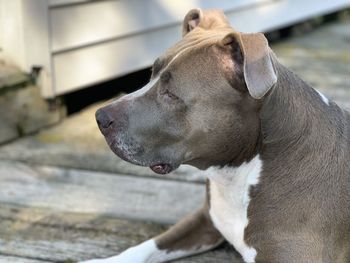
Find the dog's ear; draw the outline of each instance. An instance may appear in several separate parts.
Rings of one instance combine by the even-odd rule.
[[[203,17],[203,13],[202,10],[197,8],[198,9],[193,9],[188,12],[185,17],[183,21],[182,28],[182,35],[184,36],[198,26]]]
[[[237,49],[243,55],[243,69],[245,82],[251,96],[256,99],[261,99],[273,86],[277,81],[277,73],[274,67],[272,59],[272,52],[268,46],[268,42],[264,35],[260,33],[246,34],[236,32],[232,32],[225,36],[222,42],[223,45],[228,46],[237,52]]]
[[[224,14],[221,10],[213,9],[206,10],[202,11],[201,9],[191,9],[187,14],[184,19],[182,26],[182,35],[184,36],[195,28],[199,27],[206,30],[215,29],[225,27],[230,27],[229,22]]]

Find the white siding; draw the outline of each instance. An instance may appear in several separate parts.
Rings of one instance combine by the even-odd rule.
[[[1,55],[2,45],[3,45],[2,43],[3,39],[2,41],[3,35],[3,23],[4,25],[2,10],[2,1],[4,0],[0,0],[0,58],[1,60]]]
[[[44,96],[51,96],[54,92],[52,81],[54,77],[52,74],[51,61],[51,51],[49,47],[50,37],[49,38],[48,23],[49,19],[48,14],[48,6],[46,0],[3,0],[0,2],[2,11],[2,25],[3,40],[2,38],[3,54],[7,63],[16,65],[26,72],[30,72],[33,66],[40,66],[42,69],[39,82],[43,83],[42,90]]]
[[[54,7],[58,6],[74,4],[82,3],[86,2],[90,2],[93,0],[47,0],[49,1],[49,5]]]
[[[255,10],[248,9],[237,12],[229,12],[227,15],[232,25],[243,32],[265,32],[280,28],[320,15],[343,9],[350,7],[350,0],[306,0],[281,0],[269,5],[262,5],[254,9]]]
[[[180,38],[180,30],[177,26],[150,32],[147,34],[140,34],[130,37],[74,50],[55,55],[53,59],[57,81],[56,84],[60,89],[60,93],[106,80],[150,66],[158,55],[175,41]]]
[[[59,8],[52,8],[51,13],[52,49],[55,52],[90,44],[95,44],[100,42],[123,37],[132,34],[143,33],[163,27],[174,25],[179,23],[188,10],[199,5],[203,8],[210,8],[219,7],[224,10],[228,11],[258,3],[271,2],[271,0],[238,0],[234,1],[220,0],[201,0],[203,1],[191,0],[181,1],[165,0],[161,1],[153,0],[142,1],[138,0],[120,0],[118,1],[99,1],[86,4],[67,6]]]

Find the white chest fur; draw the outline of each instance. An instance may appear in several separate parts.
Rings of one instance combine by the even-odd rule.
[[[248,163],[244,163],[238,167],[211,168],[206,171],[207,176],[210,180],[210,216],[215,226],[221,233],[235,248],[242,256],[246,262],[255,262],[256,250],[245,243],[244,238],[244,230],[248,224],[247,211],[250,200],[249,194],[250,186],[257,185],[262,168],[262,162],[258,155]]]

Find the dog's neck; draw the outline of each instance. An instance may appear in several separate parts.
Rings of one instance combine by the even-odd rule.
[[[291,71],[282,65],[276,60],[274,64],[278,72],[278,81],[266,96],[258,103],[261,103],[259,112],[260,120],[260,132],[257,139],[244,149],[230,162],[230,166],[239,166],[241,163],[249,161],[254,158],[257,154],[263,154],[267,150],[271,152],[284,152],[289,149],[292,150],[294,146],[300,145],[311,137],[316,140],[317,135],[315,133],[319,125],[326,117],[327,112],[326,109],[329,105],[322,101],[322,97],[311,87]]]
[[[347,144],[346,140],[350,137],[349,124],[345,121],[350,119],[349,114],[306,83],[291,71],[280,64],[276,63],[278,74],[278,81],[269,94],[264,98],[260,113],[261,129],[260,133],[261,139],[261,145],[260,152],[263,158],[275,159],[285,156],[297,158],[310,152],[310,148],[314,152],[331,152],[336,146],[341,148],[341,144]]]
[[[292,72],[279,63],[275,63],[278,73],[278,81],[272,89],[270,93],[264,98],[260,112],[261,128],[262,150],[264,150],[264,146],[277,144],[289,147],[294,143],[301,143],[301,140],[307,139],[308,135],[312,134],[313,125],[318,118],[323,118],[324,109],[328,105],[317,99],[316,92],[307,84]]]

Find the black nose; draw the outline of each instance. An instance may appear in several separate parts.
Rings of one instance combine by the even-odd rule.
[[[95,117],[96,115],[96,119],[98,126],[102,129],[106,129],[110,127],[113,123],[113,121],[109,114],[104,110],[102,109],[100,109],[96,112]]]

